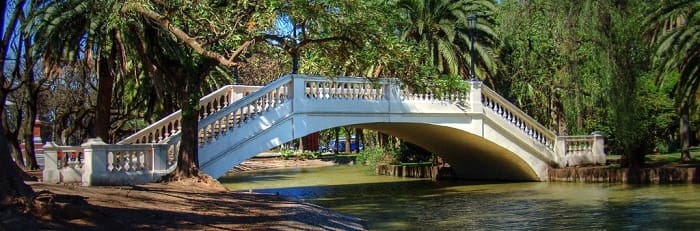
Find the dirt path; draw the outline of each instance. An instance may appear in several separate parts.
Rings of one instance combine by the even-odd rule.
[[[264,158],[255,158],[249,159],[243,162],[230,170],[234,172],[239,171],[252,171],[270,169],[290,168],[303,167],[319,167],[332,166],[338,164],[332,159],[327,160],[319,159],[308,159],[310,160],[302,159],[284,159],[276,157],[268,157]]]
[[[63,230],[363,230],[365,226],[361,219],[347,216],[315,205],[289,201],[277,196],[252,193],[231,192],[218,185],[204,185],[200,183],[190,183],[151,184],[136,186],[85,187],[72,185],[44,184],[35,182],[31,184],[41,201],[53,201],[54,207],[44,209],[52,211],[44,214],[40,222],[31,224],[12,217],[5,217],[0,213],[0,230],[28,230],[40,229]]]

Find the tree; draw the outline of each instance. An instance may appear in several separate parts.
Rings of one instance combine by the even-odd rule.
[[[0,47],[0,66],[1,70],[0,85],[0,111],[3,115],[0,118],[0,123],[5,117],[6,105],[8,94],[17,89],[14,84],[15,76],[13,73],[7,73],[8,70],[17,71],[17,67],[19,63],[15,56],[19,53],[13,53],[10,49],[17,28],[20,24],[26,0],[15,1],[13,6],[10,2],[2,1],[0,5],[0,12],[4,16],[0,20],[0,24],[3,25],[0,35],[3,43]],[[23,207],[31,207],[32,203],[30,202],[34,195],[34,191],[25,183],[19,174],[23,171],[13,162],[8,141],[4,127],[0,125],[0,203],[4,206],[8,204],[18,204]],[[15,61],[13,67],[7,61],[14,57]]]
[[[53,2],[45,6],[40,29],[43,39],[39,40],[45,47],[43,55],[58,60],[79,60],[82,56],[87,57],[87,67],[95,68],[97,74],[104,78],[99,85],[111,89],[112,77],[118,73],[125,75],[125,68],[131,68],[130,72],[142,73],[151,77],[160,95],[175,89],[174,94],[182,111],[182,126],[177,168],[170,177],[175,179],[199,176],[197,155],[198,139],[197,123],[202,84],[217,65],[228,68],[238,66],[238,58],[245,50],[260,39],[242,40],[241,36],[244,31],[255,6],[253,1],[239,2],[224,2],[218,1],[178,2],[167,3],[161,1],[153,0],[137,2],[105,1],[67,1]],[[98,97],[106,101],[111,101],[108,90],[98,90]],[[59,30],[67,25],[74,30]],[[212,18],[217,19],[217,23],[211,22]],[[61,49],[66,46],[72,49]],[[91,57],[97,60],[92,62]],[[57,40],[50,38],[63,38]]]
[[[680,118],[679,122],[681,143],[681,161],[690,161],[690,125],[689,121],[690,115],[690,109],[695,103],[700,83],[700,2],[692,0],[665,0],[650,8],[649,12],[644,24],[647,30],[647,34],[652,45],[656,47],[655,63],[660,71],[662,77],[660,81],[674,72],[680,73],[680,77],[675,86],[675,91],[674,95]]]
[[[440,73],[449,75],[465,77],[469,76],[469,68],[466,64],[470,63],[469,50],[474,48],[478,66],[477,74],[481,79],[488,80],[496,75],[496,58],[492,49],[497,41],[497,36],[492,27],[493,20],[492,16],[495,9],[494,2],[489,0],[477,0],[473,1],[463,0],[456,1],[442,0],[402,0],[397,2],[397,7],[402,13],[402,38],[416,42],[420,46],[425,47],[427,54],[423,64],[437,67]],[[478,15],[477,24],[474,30],[467,25],[467,17],[473,14]],[[470,35],[474,31],[474,47],[470,47],[471,42]]]

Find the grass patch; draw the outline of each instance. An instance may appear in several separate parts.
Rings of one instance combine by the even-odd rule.
[[[679,162],[681,161],[679,152],[674,152],[676,153],[660,154],[650,154],[645,156],[645,161],[656,162],[671,163],[675,162]],[[700,161],[700,153],[698,152],[692,152],[692,150],[690,154],[691,160],[692,161]]]
[[[672,153],[659,153],[649,154],[645,155],[645,162],[648,164],[680,163],[680,152],[674,152]],[[690,149],[691,162],[700,162],[700,147],[694,147]],[[617,154],[609,154],[605,157],[608,162],[619,163],[620,159],[621,159],[621,155]]]

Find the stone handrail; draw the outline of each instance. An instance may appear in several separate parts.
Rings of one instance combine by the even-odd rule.
[[[43,173],[43,181],[49,183],[81,183],[86,186],[95,185],[124,185],[151,182],[170,171],[173,166],[167,164],[167,144],[147,144],[113,145],[107,144],[98,139],[91,139],[80,146],[58,146],[51,141],[44,146],[45,154],[45,165]]]
[[[454,103],[462,103],[466,106],[470,98],[469,91],[467,90],[460,92],[449,92],[441,91],[436,88],[427,88],[424,93],[418,93],[413,91],[407,87],[403,87],[400,95],[402,100],[407,101],[448,101]]]
[[[305,97],[311,99],[339,99],[362,100],[387,100],[385,91],[389,89],[389,85],[393,83],[388,79],[380,79],[375,82],[370,81],[369,79],[363,78],[340,77],[333,79],[329,79],[325,77],[313,77],[305,76],[304,79],[305,93]]]
[[[561,155],[560,166],[574,166],[584,164],[600,164],[604,165],[606,161],[604,150],[604,139],[602,135],[594,134],[595,135],[581,136],[558,136],[555,149],[557,153]]]
[[[483,86],[482,89],[482,101],[484,108],[488,108],[504,119],[512,124],[527,135],[543,145],[549,150],[554,151],[554,145],[556,141],[556,135],[550,130],[545,127],[504,98],[490,88]]]
[[[178,110],[170,115],[154,123],[117,143],[120,144],[156,143],[164,142],[174,135],[178,134],[181,129],[181,110]],[[200,110],[199,119],[205,118],[219,110],[226,107],[245,94],[256,90],[261,87],[253,86],[247,86],[227,85],[214,92],[211,93],[203,97],[200,101]]]
[[[226,107],[211,114],[207,117],[200,120],[198,128],[199,140],[200,146],[208,143],[245,123],[257,117],[261,114],[284,103],[290,98],[291,92],[292,75],[286,75],[234,102]]]
[[[73,183],[81,182],[81,174],[83,170],[85,159],[84,151],[83,147],[77,146],[59,146],[52,142],[48,142],[43,146],[44,152],[44,161],[43,182],[56,183],[60,182]]]

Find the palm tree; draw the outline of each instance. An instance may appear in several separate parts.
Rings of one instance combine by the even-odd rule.
[[[673,72],[679,73],[680,77],[675,87],[675,97],[680,117],[681,153],[681,161],[690,161],[689,142],[689,119],[690,109],[697,95],[700,84],[700,2],[696,0],[668,0],[660,2],[659,7],[655,7],[651,10],[645,23],[651,43],[656,46],[656,63],[662,72],[667,74]]]
[[[198,104],[203,84],[218,65],[227,68],[238,65],[238,58],[249,46],[262,39],[256,38],[246,41],[239,39],[245,28],[245,24],[254,12],[252,2],[198,1],[195,5],[188,2],[167,2],[156,0],[143,1],[87,0],[52,1],[46,5],[42,15],[37,39],[38,43],[43,45],[43,55],[49,64],[75,60],[88,60],[100,78],[99,85],[109,89],[110,93],[100,92],[104,97],[104,105],[111,105],[111,91],[115,75],[126,76],[130,73],[149,76],[159,95],[171,91],[182,110],[181,139],[176,170],[169,176],[175,179],[200,176],[197,149],[198,145],[197,126]],[[212,23],[211,18],[216,18],[218,22]]]
[[[470,32],[474,32],[474,47],[477,63],[474,64],[478,66],[476,71],[481,79],[488,79],[494,76],[496,72],[496,59],[492,47],[496,44],[497,36],[492,28],[493,19],[491,14],[495,9],[494,2],[490,0],[400,0],[396,5],[402,12],[402,17],[406,24],[402,31],[402,38],[415,42],[426,49],[428,54],[423,63],[437,67],[440,73],[464,77],[468,76],[470,59],[469,54],[471,41]],[[470,28],[467,23],[469,15],[477,15],[478,19],[475,28]]]

